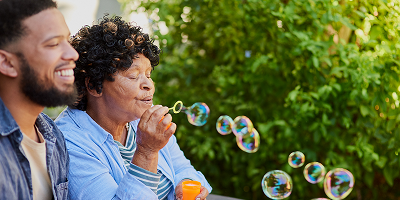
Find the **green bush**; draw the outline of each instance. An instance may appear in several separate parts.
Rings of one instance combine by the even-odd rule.
[[[353,0],[345,1],[323,0],[239,0],[155,0],[142,2],[141,9],[145,8],[151,18],[155,37],[163,50],[160,63],[153,74],[153,79],[156,83],[156,103],[171,106],[179,99],[188,107],[196,102],[205,102],[212,110],[207,124],[202,127],[195,127],[189,124],[184,113],[172,116],[179,127],[176,133],[179,144],[194,166],[205,174],[214,189],[212,193],[246,199],[269,199],[262,193],[261,180],[266,172],[276,169],[284,170],[293,178],[294,187],[290,199],[309,199],[325,196],[321,183],[314,185],[305,181],[301,168],[293,169],[287,164],[287,157],[292,151],[301,150],[306,156],[306,162],[319,161],[329,170],[340,167],[350,170],[355,178],[354,190],[347,199],[400,199],[399,158],[400,145],[399,78],[399,28],[399,0]],[[262,137],[259,151],[250,155],[238,149],[233,135],[222,136],[216,132],[215,123],[218,117],[224,113],[234,118],[240,115],[249,116]],[[165,24],[168,28],[168,34],[161,28]],[[122,0],[127,9],[129,0]]]

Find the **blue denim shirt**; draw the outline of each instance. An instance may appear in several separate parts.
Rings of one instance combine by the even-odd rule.
[[[23,136],[21,130],[0,97],[0,199],[15,200],[32,200],[33,196],[31,174],[30,166],[22,148],[21,143]],[[65,144],[64,137],[53,121],[46,115],[41,113],[38,117],[35,123],[46,142],[46,154],[47,169],[50,177],[54,200],[64,200],[68,199],[68,183],[67,178],[69,167],[69,159]]]
[[[86,112],[67,107],[58,117],[55,121],[59,128],[63,133],[66,139],[67,148],[70,156],[69,193],[71,199],[82,199],[86,200],[91,199],[97,200],[102,199],[125,199],[158,200],[157,195],[128,171],[120,154],[118,146],[115,142],[111,134],[106,131],[93,120]],[[158,169],[173,183],[174,187],[168,195],[168,200],[173,200],[176,185],[182,180],[186,178],[198,181],[211,192],[211,187],[201,172],[195,170],[178,146],[174,134],[170,139],[166,146],[159,151]],[[137,121],[132,121],[131,124],[136,131]]]

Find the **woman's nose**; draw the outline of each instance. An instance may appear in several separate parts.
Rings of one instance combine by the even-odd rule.
[[[144,78],[141,80],[143,80],[141,84],[141,89],[145,90],[149,90],[148,91],[153,89],[154,88],[154,84],[152,80],[150,79],[152,78],[147,78],[145,75]]]

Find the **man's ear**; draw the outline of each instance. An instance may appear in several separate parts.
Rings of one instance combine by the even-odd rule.
[[[86,88],[88,93],[92,96],[97,97],[101,97],[102,95],[102,93],[99,94],[96,90],[95,88],[91,89],[89,88],[93,88],[88,86],[92,84],[89,83],[89,78],[86,78],[85,81]]]
[[[0,49],[0,73],[6,76],[14,78],[17,77],[18,73],[18,72],[15,66],[16,66],[17,63],[16,56],[4,50]]]

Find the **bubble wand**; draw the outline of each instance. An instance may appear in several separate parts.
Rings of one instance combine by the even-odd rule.
[[[189,107],[184,107],[183,102],[179,100],[175,103],[173,107],[169,108],[174,114],[179,114],[182,110],[187,116],[189,123],[196,126],[203,126],[207,121],[210,111],[209,107],[205,103],[201,102],[197,102],[193,104],[193,105]]]

